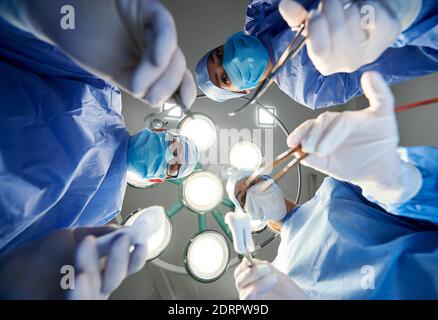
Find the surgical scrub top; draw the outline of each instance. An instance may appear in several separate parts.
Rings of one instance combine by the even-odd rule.
[[[438,148],[424,147],[411,147],[400,149],[402,160],[411,163],[419,169],[423,177],[423,185],[418,194],[407,202],[397,205],[379,205],[362,196],[361,189],[357,186],[330,178],[326,178],[314,198],[291,211],[284,220],[281,232],[281,241],[276,259],[273,264],[292,279],[313,299],[438,299]]]
[[[438,0],[423,0],[422,8],[417,18],[410,27],[401,34],[393,45],[389,48],[374,62],[363,67],[352,73],[339,73],[327,76],[322,76],[314,66],[307,53],[305,46],[295,58],[289,60],[279,72],[275,80],[280,89],[294,100],[311,109],[317,109],[345,103],[354,97],[362,94],[360,83],[361,76],[365,71],[374,70],[380,72],[389,84],[393,84],[436,72],[438,68]],[[272,61],[277,61],[295,34],[282,18],[278,10],[279,0],[251,0],[247,9],[245,31],[248,34],[257,36],[268,47]],[[315,8],[319,1],[313,0],[297,0],[308,8]]]
[[[55,47],[38,39],[32,34],[13,26],[0,12],[0,205],[0,254],[24,243],[44,236],[54,230],[68,227],[98,225],[106,223],[120,212],[125,189],[127,147],[129,138],[121,113],[121,95],[119,89],[85,71]]]

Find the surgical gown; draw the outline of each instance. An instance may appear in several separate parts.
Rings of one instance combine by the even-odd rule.
[[[360,83],[361,76],[365,71],[372,70],[380,72],[388,83],[392,84],[433,73],[438,70],[438,0],[424,0],[421,12],[412,25],[399,36],[394,44],[389,48],[374,62],[363,67],[352,73],[339,73],[327,76],[322,76],[314,66],[307,53],[306,47],[293,59],[289,60],[277,76],[275,81],[281,90],[299,103],[312,109],[317,109],[345,103],[354,97],[362,94]],[[278,8],[279,0],[252,0],[248,6],[246,19],[245,32],[260,38],[270,50],[271,60],[276,61],[290,42],[294,35],[279,13]],[[299,0],[300,3],[307,3],[306,8],[315,8],[318,2],[314,0]]]
[[[30,33],[16,28],[5,19],[0,12],[0,205],[0,254],[8,251],[24,243],[46,235],[50,232],[62,228],[103,224],[111,219],[120,211],[125,190],[125,180],[127,161],[127,149],[129,137],[121,113],[121,95],[119,89],[85,71],[52,45],[38,39]]]
[[[281,241],[274,264],[279,270],[287,274],[313,299],[438,299],[438,148],[424,147],[401,148],[403,159],[413,164],[422,172],[423,184],[419,193],[406,203],[394,206],[386,206],[386,210],[362,196],[360,188],[351,184],[330,178],[326,178],[314,198],[293,210],[284,220],[281,235]]]

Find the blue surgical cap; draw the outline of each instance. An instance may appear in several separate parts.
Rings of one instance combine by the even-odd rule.
[[[218,87],[210,80],[208,72],[208,58],[212,51],[210,51],[202,57],[198,63],[195,71],[197,80],[198,86],[201,90],[207,97],[211,99],[219,102],[223,102],[229,99],[236,98],[240,97],[245,95],[245,93],[239,93],[231,91]]]

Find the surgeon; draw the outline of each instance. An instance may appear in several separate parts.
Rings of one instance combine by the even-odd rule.
[[[128,171],[142,179],[154,179],[160,181],[184,177],[191,173],[199,158],[196,146],[187,138],[169,133],[144,130],[130,137],[123,120],[120,87],[153,106],[169,101],[176,92],[187,106],[191,106],[196,94],[195,82],[186,67],[185,59],[177,44],[175,25],[169,12],[157,1],[94,1],[76,0],[66,6],[64,1],[18,1],[0,0],[0,145],[0,290],[0,296],[6,298],[42,298],[55,297],[45,290],[54,284],[58,290],[60,281],[50,282],[56,276],[48,270],[60,273],[51,262],[60,260],[60,265],[73,263],[82,250],[93,252],[93,240],[82,247],[87,234],[97,239],[101,234],[110,232],[103,226],[121,211]],[[141,247],[138,254],[127,252],[133,243],[131,238],[125,236],[110,243],[108,252],[98,256],[109,261],[109,277],[119,279],[103,289],[102,295],[94,294],[88,297],[106,297],[125,277],[143,266],[145,249]],[[123,267],[134,259],[134,266],[129,268],[113,268],[112,256],[119,257]],[[13,266],[29,266],[28,274]],[[93,281],[93,290],[100,287]],[[29,281],[35,277],[42,281]],[[77,299],[82,295],[71,295]]]
[[[224,44],[206,53],[197,64],[196,72],[198,87],[211,99],[221,102],[251,93],[266,77],[292,39],[295,33],[291,28],[299,25],[307,19],[305,34],[307,38],[305,46],[295,58],[288,60],[274,79],[279,88],[294,100],[310,109],[317,109],[342,104],[361,94],[360,81],[361,75],[368,70],[375,70],[380,72],[388,83],[392,84],[433,73],[438,70],[438,51],[436,38],[438,34],[438,2],[431,0],[413,0],[357,1],[344,10],[341,0],[306,1],[276,0],[253,0],[248,6],[244,31],[231,35]],[[309,15],[306,9],[311,10]]]
[[[370,105],[367,109],[340,113],[326,112],[315,119],[306,121],[287,138],[289,147],[301,145],[303,151],[309,154],[301,163],[328,175],[314,197],[302,205],[298,205],[285,198],[279,186],[275,184],[262,193],[261,186],[270,177],[262,176],[247,188],[245,182],[251,171],[239,171],[232,176],[227,185],[227,192],[238,210],[243,210],[254,219],[268,221],[281,233],[281,242],[273,264],[255,259],[252,268],[246,259],[235,270],[236,285],[241,299],[438,299],[438,281],[435,268],[438,264],[438,149],[433,147],[409,147],[397,149],[398,136],[393,97],[382,76],[374,72],[368,72],[362,76],[362,87]]]

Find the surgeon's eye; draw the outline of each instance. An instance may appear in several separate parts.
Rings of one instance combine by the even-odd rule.
[[[231,82],[228,76],[226,76],[228,75],[224,73],[221,78],[222,82],[226,85],[230,85],[231,83]]]

